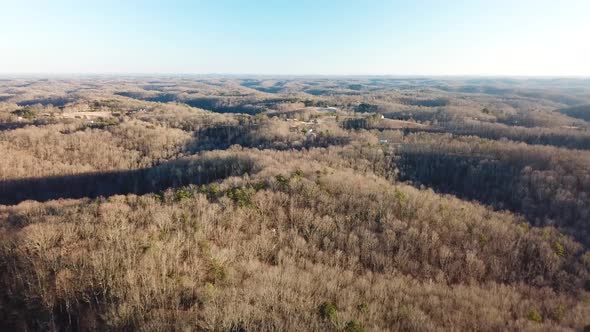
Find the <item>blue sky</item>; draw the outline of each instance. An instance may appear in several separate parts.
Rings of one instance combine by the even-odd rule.
[[[590,0],[462,0],[418,0],[414,1],[360,0],[295,0],[133,1],[0,0],[0,73],[211,73],[230,74],[419,75],[467,75],[590,76]]]

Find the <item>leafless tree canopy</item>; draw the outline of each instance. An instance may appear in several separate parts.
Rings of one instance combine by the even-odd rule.
[[[455,331],[590,330],[590,81],[581,79],[446,79],[371,77],[332,78],[276,77],[186,77],[7,78],[0,81],[0,329],[8,331],[169,331],[173,330],[220,331]]]

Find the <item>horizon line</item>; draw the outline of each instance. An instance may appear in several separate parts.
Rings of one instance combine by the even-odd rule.
[[[388,78],[489,78],[537,79],[590,79],[590,75],[565,75],[537,74],[533,75],[511,74],[345,74],[299,74],[279,73],[275,74],[265,73],[211,73],[177,72],[75,72],[0,72],[0,78],[13,77],[88,77],[96,76],[123,77],[176,76],[230,77],[238,78],[243,77],[311,77],[334,78],[346,77],[355,78],[381,77]]]

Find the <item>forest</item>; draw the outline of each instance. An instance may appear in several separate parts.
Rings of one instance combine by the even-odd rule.
[[[78,77],[5,77],[0,80],[0,331],[442,331],[590,331],[590,79],[365,77],[167,76],[102,76]]]

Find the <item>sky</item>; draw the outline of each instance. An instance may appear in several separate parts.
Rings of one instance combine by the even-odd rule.
[[[0,73],[19,74],[252,74],[275,75],[409,75],[590,76],[590,0],[320,0],[211,0],[207,1],[105,0],[86,1],[82,0],[0,0]]]

